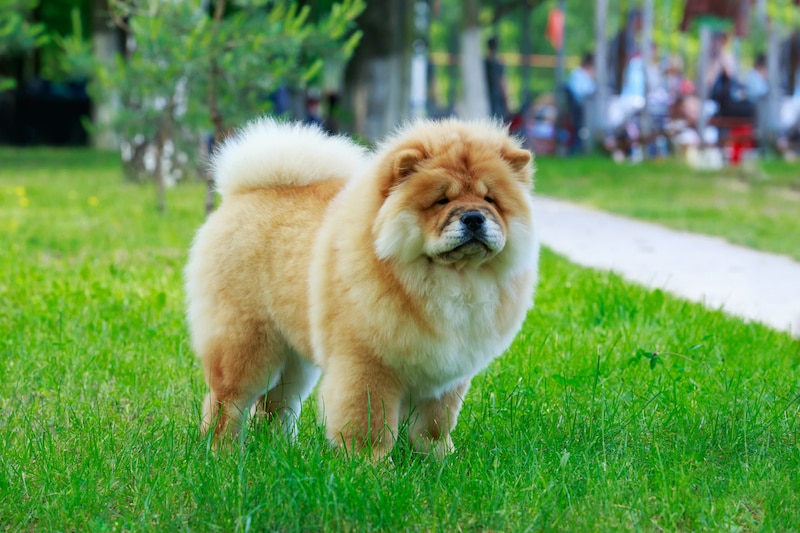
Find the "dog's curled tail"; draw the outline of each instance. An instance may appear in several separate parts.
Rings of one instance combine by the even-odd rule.
[[[254,189],[282,186],[300,186],[329,179],[349,179],[363,164],[366,159],[366,151],[345,136],[329,136],[317,126],[277,121],[270,118],[262,118],[251,122],[234,135],[226,139],[210,160],[217,192],[224,197]]]

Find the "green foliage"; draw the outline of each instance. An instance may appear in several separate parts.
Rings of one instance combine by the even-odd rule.
[[[30,12],[38,5],[38,0],[0,0],[0,57],[19,55],[47,42],[48,38],[43,25],[29,22]],[[15,80],[0,76],[0,91],[15,87]]]
[[[128,55],[118,54],[110,64],[95,63],[95,75],[91,88],[93,95],[103,101],[112,101],[116,98],[121,104],[116,110],[110,126],[123,141],[133,142],[137,137],[141,138],[140,144],[153,142],[162,127],[173,122],[181,80],[195,79],[201,66],[198,62],[200,53],[199,46],[195,46],[207,20],[197,2],[161,2],[157,0],[147,0],[135,5],[113,4],[114,8],[119,9],[118,17],[127,19],[129,30],[135,37],[135,48]],[[197,120],[192,113],[185,118],[190,125]]]
[[[59,64],[54,68],[56,76],[60,75],[72,79],[87,80],[94,72],[96,62],[93,51],[84,33],[81,12],[78,8],[73,8],[70,13],[70,19],[72,23],[72,30],[66,34],[53,34],[53,41],[63,53],[58,56]]]
[[[38,5],[38,0],[0,0],[0,56],[13,55],[29,50],[46,42],[46,37],[44,33],[44,27],[40,24],[29,23],[30,12]]]
[[[54,81],[76,81],[85,82],[88,77],[90,65],[87,61],[71,62],[66,56],[64,49],[65,44],[74,50],[77,38],[85,42],[85,46],[91,53],[91,47],[88,42],[91,38],[93,15],[93,0],[46,0],[41,2],[36,12],[36,18],[45,28],[49,41],[41,46],[37,47],[38,61],[40,65],[39,73],[43,79]]]
[[[0,523],[11,531],[792,531],[800,531],[800,366],[796,339],[653,291],[626,284],[617,276],[579,268],[545,250],[535,307],[509,351],[474,379],[454,434],[456,453],[440,463],[416,457],[403,444],[395,450],[393,467],[348,460],[331,451],[318,424],[313,400],[303,409],[299,441],[292,445],[262,426],[250,429],[242,447],[216,454],[199,434],[200,405],[205,389],[200,362],[191,354],[185,325],[182,271],[193,233],[202,221],[202,185],[189,184],[168,191],[171,212],[157,214],[151,189],[121,182],[117,155],[90,151],[0,149],[0,370]]]
[[[800,22],[800,11],[793,0],[773,0],[766,3],[767,15],[770,19],[782,25],[789,27],[796,27]]]
[[[124,21],[136,44],[126,55],[118,55],[112,63],[95,62],[92,89],[95,97],[107,102],[120,102],[110,126],[135,152],[145,145],[170,141],[180,150],[195,155],[199,137],[212,130],[229,128],[268,110],[270,93],[282,85],[304,88],[319,81],[323,62],[342,62],[349,58],[361,34],[353,30],[352,22],[364,7],[363,0],[345,0],[332,6],[329,13],[311,22],[309,9],[291,1],[243,0],[235,2],[215,1],[207,11],[202,0],[167,2],[159,0],[115,1],[111,4],[114,21]],[[87,54],[76,38],[69,54],[78,65]],[[222,16],[214,16],[217,6]]]

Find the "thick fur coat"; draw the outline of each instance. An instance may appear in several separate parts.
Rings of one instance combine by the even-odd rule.
[[[494,122],[419,121],[404,127],[369,154],[344,137],[330,137],[315,128],[263,119],[252,123],[221,147],[212,164],[222,205],[197,232],[186,270],[189,321],[193,346],[202,361],[210,391],[204,403],[203,424],[219,434],[240,426],[242,417],[264,393],[264,408],[293,435],[302,404],[320,378],[320,413],[332,443],[351,449],[368,449],[378,458],[391,451],[401,421],[409,420],[409,437],[417,450],[441,456],[454,449],[450,435],[471,379],[509,346],[529,309],[537,276],[538,248],[533,225],[531,155]]]

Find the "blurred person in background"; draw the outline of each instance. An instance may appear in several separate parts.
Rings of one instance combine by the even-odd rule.
[[[680,97],[692,94],[696,91],[694,85],[689,79],[685,77],[682,57],[674,54],[668,58],[664,76],[669,104],[671,106],[675,104]]]
[[[582,147],[582,136],[586,134],[582,131],[585,127],[585,107],[587,98],[596,92],[594,64],[594,56],[590,51],[583,55],[580,65],[571,71],[566,86],[567,105],[574,131],[569,148],[569,154],[578,153]]]
[[[744,83],[747,98],[752,102],[756,104],[769,93],[769,86],[767,80],[767,62],[765,54],[759,52],[754,61],[753,68],[745,74]]]
[[[736,67],[733,54],[727,49],[728,35],[724,32],[718,31],[713,34],[712,39],[707,70],[703,81],[707,94],[711,94],[713,87],[721,77],[733,78],[736,74]]]
[[[495,117],[505,121],[508,115],[507,92],[504,66],[498,57],[498,38],[493,36],[487,40],[487,56],[484,61],[485,72],[486,76],[490,114]]]
[[[619,94],[623,88],[625,70],[631,58],[640,52],[639,38],[642,30],[642,12],[638,9],[633,9],[627,13],[625,24],[611,40],[608,47],[608,67],[610,72],[609,83],[612,94]]]

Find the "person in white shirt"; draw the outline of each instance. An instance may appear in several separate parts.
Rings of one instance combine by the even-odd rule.
[[[585,105],[587,98],[596,91],[596,87],[594,67],[594,57],[592,53],[586,53],[582,58],[581,64],[571,72],[566,84],[567,100],[570,116],[573,122],[574,134],[571,140],[569,152],[575,154],[581,150],[582,129],[584,128]]]
[[[588,96],[594,93],[596,89],[594,66],[594,58],[592,53],[586,53],[582,58],[581,64],[571,72],[568,80],[567,85],[573,96],[578,103],[583,104]]]
[[[747,98],[754,103],[758,103],[769,91],[769,86],[767,80],[767,66],[766,57],[763,53],[759,53],[755,58],[753,67],[745,76],[744,82]]]

